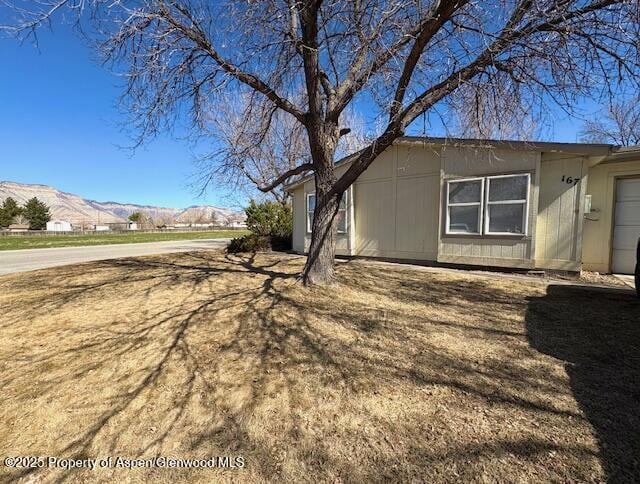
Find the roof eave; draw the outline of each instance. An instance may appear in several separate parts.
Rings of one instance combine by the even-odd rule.
[[[535,141],[501,140],[459,138],[425,137],[415,136],[404,136],[395,140],[394,145],[448,146],[453,147],[492,149],[502,149],[532,151],[551,153],[570,153],[596,158],[598,164],[612,156],[619,147],[611,144],[545,142]],[[307,175],[284,187],[285,191],[291,192],[311,179],[313,175]],[[352,161],[352,154],[336,162],[335,167],[339,167]]]

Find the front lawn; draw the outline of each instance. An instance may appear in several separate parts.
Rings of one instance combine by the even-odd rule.
[[[138,233],[134,231],[128,232],[110,232],[87,235],[78,234],[64,235],[14,235],[0,236],[0,250],[7,250],[64,247],[87,246],[102,245],[169,241],[226,238],[239,237],[249,232],[241,230],[209,230],[211,231],[173,232],[160,232]]]
[[[374,481],[456,482],[639,481],[640,473],[640,302],[627,291],[607,292],[555,285],[358,262],[339,263],[339,284],[329,288],[304,289],[296,279],[304,259],[277,255],[229,256],[214,251],[104,261],[0,277],[0,457],[23,455],[89,458],[162,456],[179,458],[244,457],[245,468],[209,470],[162,468],[78,470],[0,468],[0,479],[21,477],[47,480],[155,482]]]

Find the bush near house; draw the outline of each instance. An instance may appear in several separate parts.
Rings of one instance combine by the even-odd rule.
[[[245,211],[247,217],[246,221],[250,234],[232,239],[226,250],[231,253],[267,251],[272,250],[289,250],[291,246],[293,216],[291,205],[268,201],[260,203],[251,200]]]

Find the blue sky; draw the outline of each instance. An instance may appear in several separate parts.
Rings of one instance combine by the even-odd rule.
[[[67,26],[58,24],[53,31],[39,31],[39,47],[0,37],[0,65],[5,66],[0,78],[0,179],[26,183],[42,183],[92,199],[179,207],[207,203],[223,206],[237,203],[232,194],[221,190],[211,191],[201,198],[188,184],[193,170],[193,147],[166,134],[134,152],[121,147],[132,144],[120,125],[127,119],[115,107],[120,91],[117,78],[95,60],[89,47]],[[560,141],[576,141],[580,123],[558,112],[553,128],[553,139]],[[423,126],[421,121],[411,131],[418,134]]]
[[[180,207],[205,203],[228,205],[235,203],[228,193],[211,192],[201,199],[188,185],[193,171],[193,147],[184,142],[164,136],[133,152],[122,147],[131,145],[131,139],[123,132],[121,123],[127,120],[115,106],[120,91],[117,78],[93,59],[92,51],[67,26],[56,26],[55,31],[40,31],[38,48],[0,37],[0,64],[4,66],[0,80],[0,179],[26,183],[41,183],[91,199]]]

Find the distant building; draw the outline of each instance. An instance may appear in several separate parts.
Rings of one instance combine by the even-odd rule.
[[[233,228],[246,228],[247,226],[246,222],[244,221],[240,221],[234,220],[236,221],[229,221],[227,224],[228,227]]]
[[[216,226],[216,224],[212,222],[207,222],[209,223],[176,223],[171,227],[176,228],[208,228]]]
[[[13,232],[28,232],[29,230],[29,225],[27,224],[12,224],[8,226],[8,231]]]
[[[107,230],[120,231],[134,230],[138,230],[138,224],[135,222],[128,221],[126,222],[119,222],[105,223],[98,225],[101,226],[107,227],[106,231]],[[104,229],[93,229],[96,230],[106,230]]]
[[[46,223],[46,231],[58,232],[62,232],[73,231],[73,228],[71,223],[67,221],[57,220],[53,220]]]
[[[92,227],[94,231],[110,231],[110,227],[107,225],[93,225]]]

